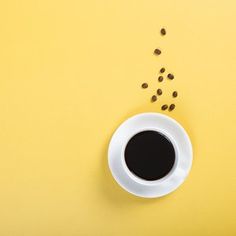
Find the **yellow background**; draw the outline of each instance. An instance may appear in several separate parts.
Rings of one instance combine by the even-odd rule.
[[[235,170],[236,160],[235,138],[236,104],[235,94],[236,86],[236,2],[232,0],[218,1],[212,0],[196,1],[118,0],[114,1],[38,0],[7,1],[1,0],[0,9],[0,236],[40,236],[44,235],[67,236],[83,235],[88,236],[133,235],[137,236],[196,235],[236,235],[235,215],[236,205],[236,174]],[[107,148],[111,135],[121,122],[130,116],[142,112],[154,111],[159,112],[161,104],[173,101],[169,93],[174,89],[179,90],[179,96],[176,100],[176,109],[173,113],[164,112],[179,121],[187,130],[192,140],[194,151],[194,159],[192,171],[184,184],[174,193],[159,199],[144,199],[133,196],[121,189],[112,178],[107,165]],[[157,88],[157,80],[158,70],[163,66],[175,75],[175,80],[162,82],[163,95],[158,102],[151,104],[149,100]],[[159,46],[163,52],[159,57],[153,56],[153,50]],[[164,37],[160,36],[159,30],[162,26],[166,27],[168,34]],[[141,90],[140,85],[144,82],[149,82],[148,90]]]

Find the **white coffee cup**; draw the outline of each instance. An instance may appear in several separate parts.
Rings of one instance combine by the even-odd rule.
[[[150,198],[160,197],[170,193],[179,187],[183,182],[187,176],[191,168],[192,162],[192,146],[189,137],[184,129],[177,121],[170,117],[159,113],[141,113],[130,118],[123,122],[114,133],[111,139],[108,150],[108,162],[111,172],[117,183],[127,191],[139,197]],[[160,179],[151,181],[140,178],[130,171],[126,164],[124,154],[127,143],[133,136],[143,131],[156,131],[166,137],[173,145],[175,152],[175,162],[171,170],[167,175]]]

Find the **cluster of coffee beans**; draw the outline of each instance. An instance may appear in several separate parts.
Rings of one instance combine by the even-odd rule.
[[[173,74],[171,73],[167,73],[166,77],[165,75],[164,77],[166,70],[163,66],[159,71],[159,75],[157,81],[158,79],[158,83],[160,83],[164,81],[164,79],[172,80],[175,78]],[[158,88],[156,91],[156,92],[151,98],[151,102],[155,103],[158,99],[158,96],[161,96],[163,93],[162,89]],[[164,110],[173,111],[175,108],[175,104],[173,103],[168,106],[169,105],[165,104],[161,105],[161,108],[164,112]],[[161,55],[162,51],[158,48],[157,47],[154,51],[154,55],[158,56]],[[160,31],[160,32],[162,36],[166,35],[166,29],[162,28]],[[147,89],[148,87],[148,83],[144,82],[141,86],[143,89]],[[175,98],[178,96],[178,92],[177,91],[173,91],[172,93],[172,97]]]

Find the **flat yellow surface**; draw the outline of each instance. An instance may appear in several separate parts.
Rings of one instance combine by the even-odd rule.
[[[116,0],[110,1],[98,0],[94,1],[58,0],[2,0],[0,4],[0,236],[7,236],[134,236],[186,236],[208,236],[236,235],[235,213],[236,207],[236,145],[235,141],[236,129],[236,26],[236,2],[232,0],[219,1],[209,0],[196,1],[144,0],[140,1]],[[174,193],[159,199],[142,199],[125,192],[112,178],[107,165],[107,148],[111,135],[121,122],[130,116],[142,112],[160,112],[160,106],[165,103],[170,104],[173,100],[169,94],[175,89],[179,91],[179,97],[175,100],[176,110],[172,113],[164,112],[179,121],[189,133],[194,147],[194,159],[192,171],[184,184]],[[175,80],[162,82],[163,95],[155,104],[150,103],[150,99],[158,86],[157,77],[159,69],[163,66],[175,75]],[[164,52],[158,57],[153,55],[153,51],[157,46]],[[167,35],[163,38],[158,31],[164,26],[167,30]],[[149,82],[148,90],[141,90],[140,85],[144,82]]]

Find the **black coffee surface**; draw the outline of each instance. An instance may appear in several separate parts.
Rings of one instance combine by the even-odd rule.
[[[158,132],[154,131],[144,131],[137,134],[130,139],[125,149],[125,161],[130,171],[140,178],[147,180],[156,180],[161,178],[167,175],[171,170],[175,162],[175,153],[173,145],[166,137]]]

